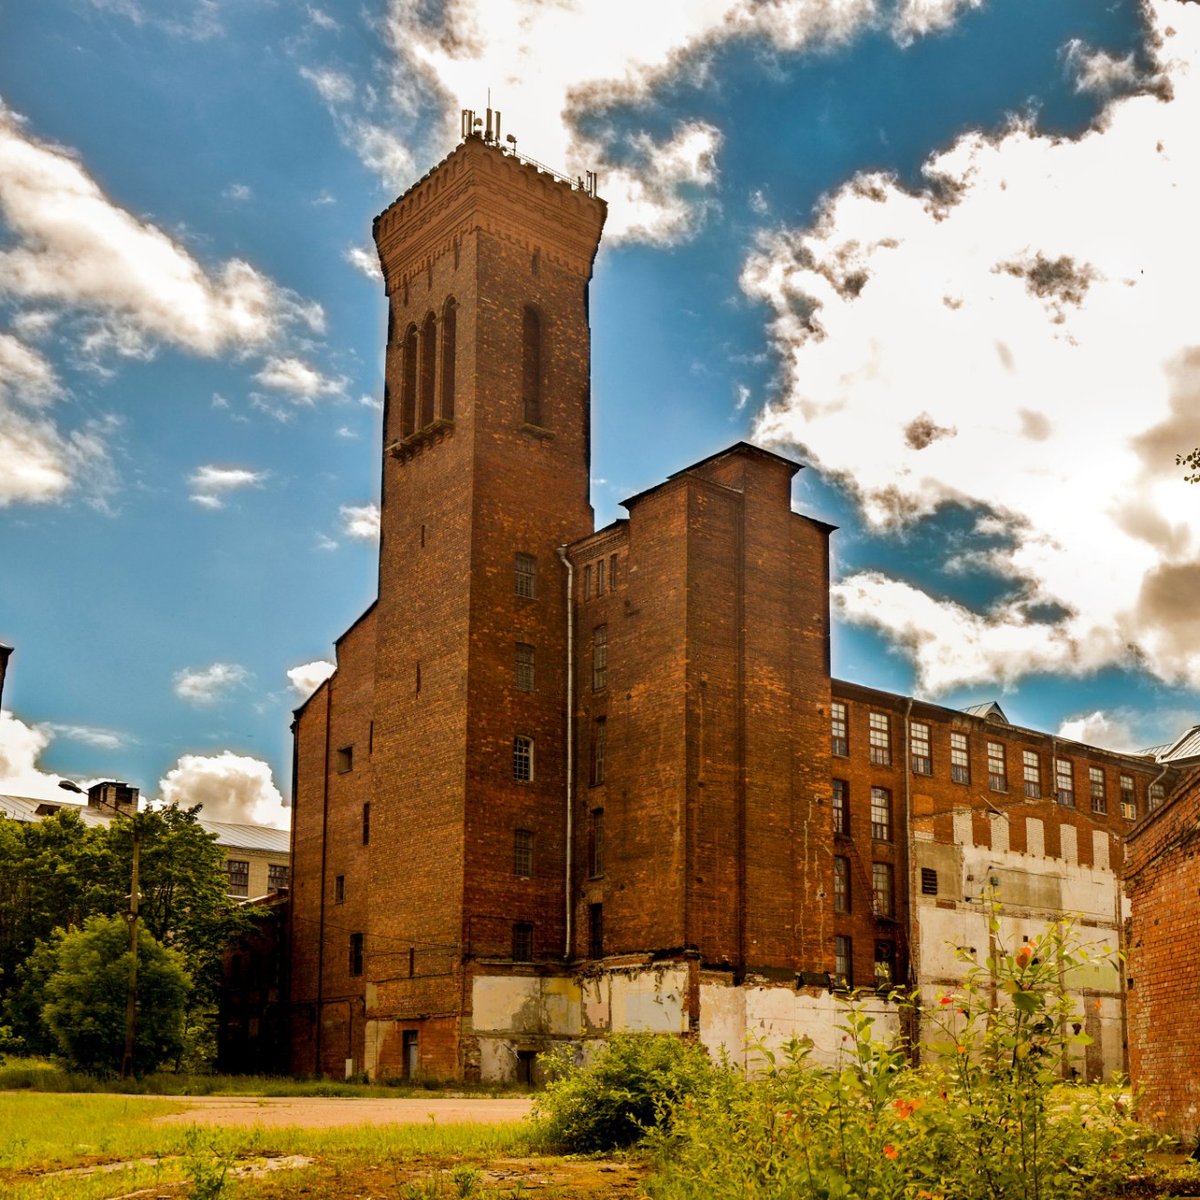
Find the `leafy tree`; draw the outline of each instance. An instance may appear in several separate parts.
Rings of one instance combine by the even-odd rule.
[[[1176,456],[1176,463],[1194,473],[1185,475],[1185,481],[1191,483],[1200,483],[1200,447],[1196,447],[1189,454]]]
[[[79,929],[60,938],[53,954],[54,968],[45,983],[42,1019],[64,1057],[79,1069],[101,1075],[112,1073],[121,1063],[125,1046],[127,993],[130,971],[128,923],[120,917],[92,916]],[[143,928],[138,930],[137,1018],[133,1058],[138,1071],[150,1071],[169,1058],[177,1056],[182,1047],[185,1008],[191,984],[180,954],[162,945]]]

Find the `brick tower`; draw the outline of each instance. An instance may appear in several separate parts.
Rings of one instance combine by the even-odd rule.
[[[588,287],[606,208],[591,192],[502,152],[489,115],[482,137],[465,113],[466,137],[454,152],[377,218],[374,231],[389,300],[379,592],[377,609],[368,887],[373,898],[365,932],[365,1015],[375,1043],[365,1050],[375,1070],[407,1069],[419,1029],[421,1068],[443,1074],[471,1073],[468,1014],[461,1014],[465,964],[490,958],[562,961],[565,956],[564,807],[566,596],[559,548],[592,530],[589,496],[590,354]],[[514,853],[530,855],[530,870],[514,873]]]

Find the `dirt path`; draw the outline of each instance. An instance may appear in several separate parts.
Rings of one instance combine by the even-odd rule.
[[[202,1097],[169,1097],[171,1101],[188,1106],[184,1111],[157,1118],[162,1123],[280,1127],[328,1128],[347,1125],[454,1123],[489,1124],[519,1121],[528,1114],[532,1100],[525,1097],[487,1098],[395,1098],[258,1097],[206,1096]]]

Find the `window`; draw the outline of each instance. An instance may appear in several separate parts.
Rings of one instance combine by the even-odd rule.
[[[342,904],[345,900],[345,875],[338,875],[335,877],[334,900],[334,904]]]
[[[597,808],[592,810],[590,814],[588,838],[588,849],[589,877],[600,877],[604,875],[605,825],[605,816],[603,808]]]
[[[852,939],[846,936],[838,935],[834,938],[835,948],[835,962],[833,986],[837,988],[849,988],[853,986],[852,958]]]
[[[583,579],[583,591],[585,600],[590,600],[592,592],[592,566],[589,564],[584,566]]]
[[[362,804],[362,845],[368,845],[370,840],[370,815],[371,805],[369,801]]]
[[[443,310],[441,351],[442,365],[441,394],[441,417],[446,420],[454,420],[455,400],[456,333],[457,304],[452,297],[446,300]]]
[[[894,873],[892,864],[884,862],[873,862],[872,870],[873,909],[876,917],[891,918],[894,914]]]
[[[534,927],[532,923],[526,922],[517,922],[512,925],[512,959],[517,962],[530,962],[533,958],[533,941]]]
[[[1056,799],[1059,804],[1068,807],[1075,807],[1075,799],[1072,768],[1069,760],[1055,758],[1055,783]]]
[[[845,914],[851,912],[851,888],[849,859],[843,856],[835,856],[833,862],[834,869],[833,876],[833,903],[834,913]]]
[[[970,768],[968,735],[960,732],[950,732],[950,750],[951,778],[953,782],[961,784],[970,784]]]
[[[880,787],[871,787],[871,827],[872,837],[877,840],[886,841],[891,841],[891,794],[888,789]]]
[[[833,830],[835,834],[850,834],[850,817],[848,803],[848,786],[846,781],[835,778],[832,782],[832,806]]]
[[[589,905],[589,958],[598,959],[604,957],[603,940],[603,906],[599,903]]]
[[[1029,798],[1041,798],[1041,789],[1040,763],[1037,752],[1027,750],[1022,752],[1023,773],[1024,795]]]
[[[1008,792],[1005,750],[1003,744],[989,741],[987,745],[989,789],[996,792]]]
[[[354,976],[362,976],[364,967],[364,934],[360,932],[350,933],[349,942],[349,975]]]
[[[525,553],[517,553],[515,559],[515,595],[524,598],[534,598],[536,593],[536,557]]]
[[[595,719],[592,729],[590,782],[592,786],[598,786],[603,784],[605,780],[606,719],[603,715]]]
[[[523,311],[522,326],[522,383],[523,419],[525,423],[536,426],[542,426],[542,342],[541,323],[538,313],[532,307],[526,306]]]
[[[518,829],[514,831],[513,845],[513,875],[522,878],[531,878],[533,874],[533,853],[534,835],[532,831],[525,829]]]
[[[1132,821],[1137,819],[1137,811],[1134,780],[1131,775],[1121,774],[1119,778],[1120,784],[1120,794],[1121,812],[1124,819]]]
[[[605,589],[606,563],[604,559],[600,559],[595,565],[594,569],[595,579],[596,597],[603,596]]]
[[[1089,767],[1089,789],[1092,812],[1103,814],[1107,812],[1105,778],[1103,769],[1098,767]]]
[[[532,738],[524,735],[518,735],[513,738],[513,751],[512,776],[515,781],[530,782],[534,779],[534,743]]]
[[[609,560],[609,583],[610,591],[615,591],[617,587],[618,571],[618,555],[612,554]]]
[[[937,870],[932,868],[924,867],[920,869],[921,889],[921,894],[936,896],[938,893],[938,877]]]
[[[593,632],[592,658],[593,680],[593,690],[603,690],[607,685],[607,628],[604,624],[596,627]]]
[[[335,771],[339,774],[349,773],[353,768],[353,746],[346,746],[337,749],[335,752]]]
[[[1165,798],[1165,791],[1163,785],[1157,781],[1150,784],[1148,795],[1148,805],[1149,811],[1153,811],[1160,807],[1163,803]]]
[[[535,687],[535,647],[529,644],[517,643],[515,649],[515,685],[518,690],[525,692],[533,692]]]
[[[268,867],[268,891],[275,891],[287,890],[289,886],[290,873],[288,865],[271,863]]]
[[[831,705],[831,753],[837,756],[848,756],[848,728],[847,709],[845,703],[834,701]]]
[[[875,987],[883,989],[891,988],[895,980],[895,944],[889,940],[876,940],[875,945],[874,968]]]
[[[891,762],[890,718],[886,713],[870,712],[869,717],[869,752],[870,762],[874,765],[889,766]]]
[[[932,775],[930,728],[928,724],[913,722],[910,727],[910,747],[911,769],[914,774],[925,775]]]
[[[406,331],[403,343],[401,369],[401,437],[408,438],[416,431],[416,401],[418,342],[416,325],[410,325]]]
[[[435,389],[436,367],[436,319],[431,311],[426,317],[422,326],[421,337],[419,394],[419,426],[423,429],[433,424],[435,417]]]
[[[249,893],[249,862],[245,860],[228,859],[226,865],[229,895],[235,897],[247,897]]]

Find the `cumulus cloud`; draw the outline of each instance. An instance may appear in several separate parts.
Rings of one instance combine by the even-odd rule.
[[[319,396],[339,394],[347,383],[344,378],[330,378],[308,363],[294,357],[270,357],[255,376],[255,380],[263,386],[287,394],[298,402],[312,404]]]
[[[226,751],[216,755],[183,755],[159,782],[159,794],[163,801],[189,807],[200,804],[203,818],[217,821],[260,824],[283,828],[289,825],[289,814],[268,764],[260,760]]]
[[[199,466],[187,480],[192,490],[190,498],[203,507],[214,509],[223,507],[223,496],[233,491],[247,487],[258,486],[267,478],[267,472],[235,467],[223,467],[210,464]]]
[[[51,729],[25,723],[8,711],[1,711],[0,716],[0,794],[59,801],[63,800],[64,794],[58,787],[62,776],[43,770],[38,764],[39,759],[52,740]]]
[[[1058,736],[1088,745],[1096,746],[1122,753],[1136,753],[1141,747],[1128,721],[1121,717],[1098,710],[1065,719],[1059,726]]]
[[[335,670],[335,664],[325,660],[316,660],[287,670],[288,679],[297,696],[307,699]]]
[[[1068,74],[1073,78],[1076,91],[1106,94],[1122,88],[1129,88],[1142,82],[1132,53],[1122,58],[1116,58],[1101,50],[1094,50],[1079,39],[1071,39],[1063,48],[1063,58]]]
[[[196,706],[208,706],[226,697],[230,691],[245,684],[249,677],[249,672],[241,665],[217,662],[205,668],[186,668],[179,671],[173,677],[175,694],[181,699]]]
[[[1200,346],[1193,314],[1200,241],[1188,235],[1200,206],[1200,143],[1194,135],[1200,104],[1200,6],[1155,0],[1146,9],[1164,86],[1155,93],[1112,98],[1095,127],[1074,140],[1046,135],[1019,123],[994,138],[970,132],[925,164],[926,188],[911,192],[886,176],[858,176],[830,197],[812,227],[770,235],[744,265],[743,288],[769,306],[771,335],[781,363],[780,401],[761,414],[755,434],[766,443],[793,446],[853,494],[869,527],[893,531],[933,517],[947,503],[973,510],[995,544],[977,561],[1008,584],[1003,597],[977,610],[877,572],[858,572],[836,585],[835,599],[846,619],[876,627],[910,654],[925,692],[1049,671],[1078,676],[1133,662],[1167,682],[1200,686],[1200,515],[1174,464],[1174,453],[1200,443]]]
[[[636,240],[664,244],[682,240],[694,229],[716,174],[720,137],[712,125],[685,117],[663,138],[636,131],[624,135],[596,116],[612,105],[642,100],[656,87],[682,74],[702,76],[709,53],[723,42],[752,40],[786,52],[841,44],[867,30],[887,30],[899,44],[944,28],[982,0],[908,0],[886,5],[879,0],[704,0],[660,10],[636,0],[579,0],[570,4],[532,4],[524,0],[461,0],[434,7],[417,0],[390,0],[386,28],[395,57],[386,88],[359,85],[335,69],[308,66],[302,72],[329,106],[343,140],[393,189],[413,182],[413,148],[389,133],[399,115],[411,129],[423,126],[433,96],[435,129],[424,137],[420,156],[456,137],[461,108],[480,109],[490,86],[504,115],[504,130],[522,139],[519,148],[575,177],[596,169],[609,207],[607,241]]]
[[[344,253],[344,260],[368,278],[374,280],[382,280],[382,273],[377,252],[373,246],[351,246]]]
[[[340,510],[343,532],[352,539],[367,541],[378,540],[380,523],[380,510],[374,503],[361,506],[342,506]]]

